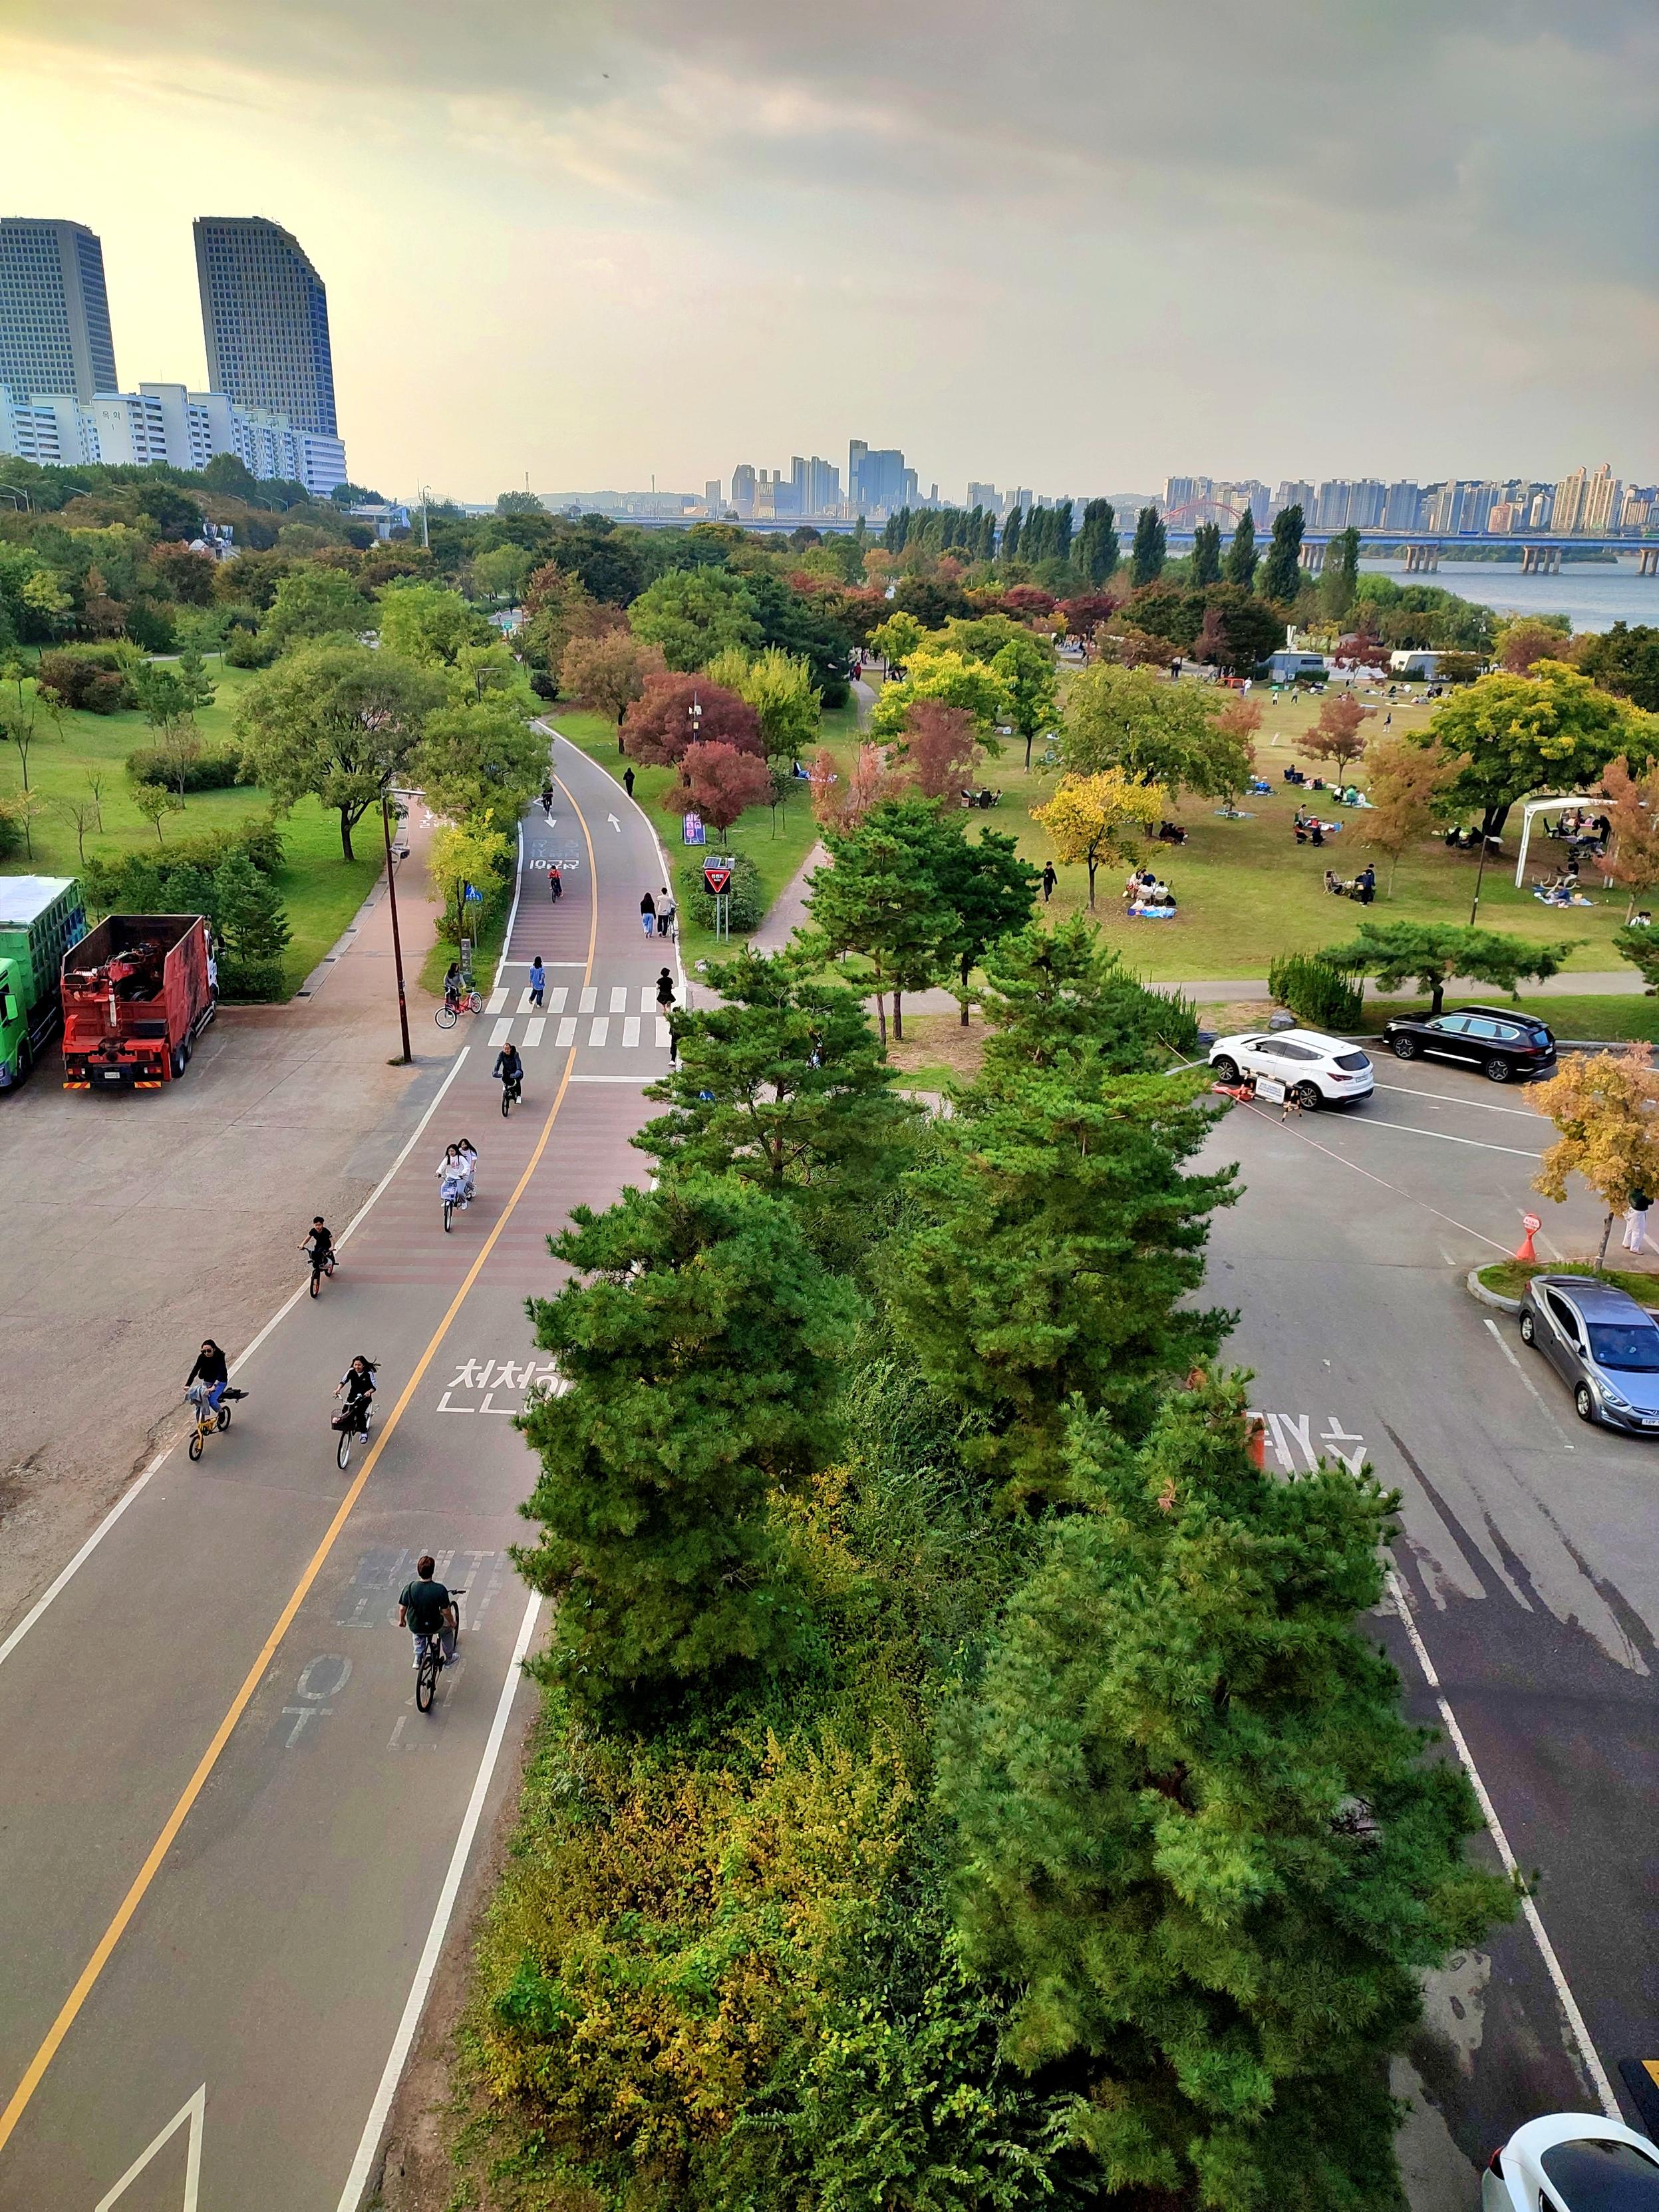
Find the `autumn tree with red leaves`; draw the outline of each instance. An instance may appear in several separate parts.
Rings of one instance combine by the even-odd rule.
[[[666,673],[647,678],[642,695],[628,708],[621,731],[623,747],[630,758],[644,765],[672,765],[680,762],[690,746],[717,744],[757,758],[764,757],[757,712],[734,692],[702,678]]]
[[[770,798],[771,775],[764,758],[723,741],[691,744],[679,760],[679,780],[662,794],[664,810],[680,814],[695,812],[722,836],[748,808],[764,803]]]

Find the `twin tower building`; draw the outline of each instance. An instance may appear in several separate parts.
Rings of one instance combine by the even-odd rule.
[[[325,284],[292,234],[264,218],[199,217],[193,227],[210,388],[193,393],[182,385],[146,383],[124,392],[118,382],[100,239],[83,225],[64,220],[0,217],[0,451],[50,465],[163,461],[199,471],[218,453],[235,454],[257,478],[295,481],[319,497],[347,477],[345,450],[338,434]]]

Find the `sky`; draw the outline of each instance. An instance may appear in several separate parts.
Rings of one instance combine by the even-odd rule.
[[[1659,478],[1659,9],[1641,0],[0,0],[0,212],[76,218],[101,234],[121,379],[205,380],[190,222],[197,214],[266,215],[296,234],[327,283],[341,424],[354,477],[386,492],[487,499],[503,489],[686,489],[816,452],[845,468],[848,436],[902,447],[922,479],[959,498],[969,478],[1072,493],[1160,489],[1165,477],[1554,476],[1607,460],[1626,482]]]

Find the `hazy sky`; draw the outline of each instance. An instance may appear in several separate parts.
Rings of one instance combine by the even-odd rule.
[[[1626,482],[1659,477],[1659,11],[1647,0],[0,0],[0,212],[73,216],[102,234],[122,381],[205,375],[189,222],[197,213],[265,215],[295,231],[328,283],[342,428],[356,477],[408,495],[422,477],[463,498],[508,488],[673,487],[816,451],[845,466],[848,436],[902,445],[923,478],[960,495],[969,476],[1052,491],[1157,488],[1165,475],[1552,474],[1608,459]]]

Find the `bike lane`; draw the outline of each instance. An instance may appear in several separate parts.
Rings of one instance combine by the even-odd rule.
[[[647,1000],[668,949],[643,939],[637,899],[662,879],[655,838],[609,777],[561,741],[554,819],[526,817],[518,900],[500,978],[427,1127],[343,1251],[337,1279],[288,1311],[237,1377],[251,1395],[198,1468],[179,1449],[0,1668],[8,1880],[0,1899],[9,2002],[0,2011],[0,2206],[194,2204],[299,2208],[354,2204],[374,2147],[376,2097],[475,1826],[496,1809],[532,1698],[514,1663],[538,1626],[507,1555],[535,1468],[509,1417],[548,1379],[523,1304],[559,1280],[544,1242],[579,1200],[602,1206],[646,1164],[627,1142],[647,1111],[639,1089],[667,1063]],[[396,1595],[423,1547],[465,1595],[461,1653],[428,1716],[415,1711],[409,1638],[395,1627]],[[334,1382],[356,1351],[379,1361],[379,1418],[369,1450],[340,1474],[326,1419]],[[464,1133],[480,1149],[479,1198],[443,1235],[434,1170],[447,1140]],[[523,1104],[503,1123],[490,1068],[501,1034],[512,1034],[527,1064]],[[547,1008],[527,1008],[523,974],[535,951],[548,963]],[[537,861],[556,851],[566,890],[555,905]]]

